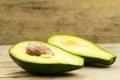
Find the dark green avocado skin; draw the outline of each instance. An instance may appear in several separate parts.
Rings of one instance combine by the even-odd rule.
[[[116,59],[116,57],[113,57],[112,60],[106,60],[98,58],[93,58],[91,57],[79,56],[82,57],[85,59],[85,64],[95,64],[106,65],[110,65],[114,63]]]
[[[21,67],[28,72],[29,72],[33,74],[44,74],[42,75],[49,74],[47,75],[52,74],[58,74],[69,71],[75,70],[80,68],[83,66],[79,67],[81,66],[74,66],[67,64],[39,64],[26,62],[15,58],[14,56],[10,55],[11,57],[15,62],[15,63]]]

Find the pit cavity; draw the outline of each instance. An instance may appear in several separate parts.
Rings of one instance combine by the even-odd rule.
[[[54,54],[51,49],[46,46],[45,45],[40,43],[34,43],[36,42],[32,43],[31,43],[27,45],[26,49],[26,53],[32,56],[38,56],[49,57],[54,55]]]

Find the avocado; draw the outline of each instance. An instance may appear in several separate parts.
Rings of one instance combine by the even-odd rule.
[[[20,42],[14,45],[9,49],[9,53],[14,62],[25,70],[31,73],[36,74],[57,74],[65,72],[74,70],[79,69],[84,65],[84,59],[82,58],[77,57],[79,56],[72,55],[67,52],[66,52],[59,48],[45,42],[39,41],[22,41],[24,42]]]
[[[59,35],[55,34],[57,35],[53,35],[48,38],[47,42],[54,45],[59,47],[70,53],[84,58],[85,60],[85,64],[92,64],[90,63],[96,64],[109,65],[115,62],[116,58],[116,56],[112,53],[108,51],[107,51],[96,44],[90,41],[83,38],[77,36],[69,35],[57,34]]]

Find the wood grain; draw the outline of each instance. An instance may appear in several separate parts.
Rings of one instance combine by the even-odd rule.
[[[115,63],[109,67],[105,68],[100,67],[96,67],[86,66],[79,70],[69,72],[61,75],[51,76],[34,75],[28,73],[24,70],[22,69],[13,62],[10,57],[8,53],[8,49],[12,46],[10,45],[6,45],[0,46],[0,80],[118,80],[120,79],[119,74],[120,76],[120,66],[119,68],[120,64],[120,43],[118,44],[98,44],[101,46],[107,50],[108,50],[116,54],[117,55],[117,59]]]
[[[71,34],[80,36],[88,39],[95,42],[120,42],[120,31],[119,33],[120,27],[120,1],[118,0],[89,0],[62,0],[9,0],[0,0],[0,44],[9,44],[24,40],[46,40],[48,36],[49,36],[53,34]]]

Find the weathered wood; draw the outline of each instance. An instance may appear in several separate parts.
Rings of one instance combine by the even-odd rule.
[[[105,68],[95,67],[86,66],[79,70],[68,72],[70,73],[61,74],[63,75],[50,76],[34,75],[28,73],[24,70],[17,66],[11,59],[8,53],[8,49],[12,46],[10,45],[6,45],[0,46],[0,80],[118,80],[120,79],[119,74],[120,76],[120,44],[99,44],[99,45],[112,52],[116,54],[117,55],[117,59],[115,63],[109,67]]]
[[[120,36],[119,32],[120,28],[120,0],[72,0],[9,0],[0,0],[0,44],[7,44],[14,43],[19,41],[32,39],[37,40],[46,40],[47,37],[52,34],[58,34],[56,33],[63,34],[71,34],[81,36],[96,42],[120,42]]]

